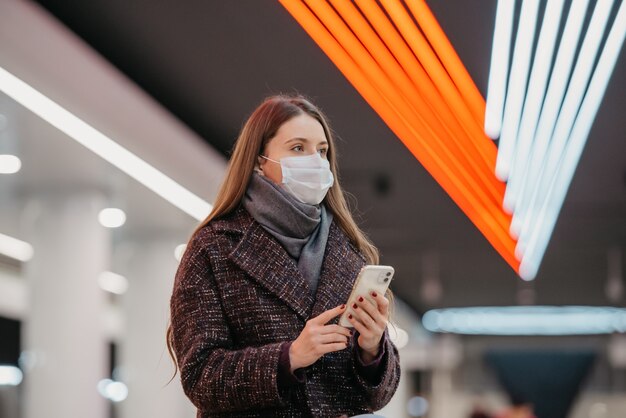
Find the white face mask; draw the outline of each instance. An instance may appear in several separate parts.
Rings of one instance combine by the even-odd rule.
[[[328,160],[322,158],[318,153],[305,156],[285,157],[280,159],[280,162],[261,155],[263,158],[281,165],[282,177],[282,182],[285,188],[301,202],[311,204],[319,204],[324,198],[328,190],[334,184],[334,177],[330,169],[330,165]]]

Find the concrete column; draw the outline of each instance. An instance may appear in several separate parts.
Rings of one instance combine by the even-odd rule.
[[[28,202],[22,222],[26,240],[34,246],[34,258],[26,264],[25,277],[27,282],[30,308],[25,320],[22,345],[24,349],[24,417],[104,418],[108,416],[108,401],[99,394],[96,384],[108,375],[108,359],[107,344],[102,325],[102,315],[106,296],[97,284],[98,275],[108,267],[110,248],[109,231],[98,223],[98,213],[104,206],[103,196],[95,192],[86,191],[73,193],[40,193]]]
[[[461,343],[458,337],[453,335],[442,335],[437,338],[433,355],[433,366],[431,379],[430,413],[428,416],[432,418],[444,418],[462,415],[463,402],[454,387],[454,371],[460,363],[462,359],[462,352]]]
[[[125,319],[125,325],[119,347],[121,372],[121,379],[127,384],[129,393],[127,399],[119,405],[120,418],[133,418],[143,416],[154,418],[195,417],[196,409],[183,393],[180,381],[180,371],[168,385],[168,381],[172,376],[174,367],[166,347],[166,331],[169,315],[169,303],[178,262],[174,255],[174,249],[181,241],[168,237],[144,237],[139,241],[134,242],[125,253],[126,261],[120,264],[127,265],[123,274],[129,279],[129,289],[122,297],[122,307]]]

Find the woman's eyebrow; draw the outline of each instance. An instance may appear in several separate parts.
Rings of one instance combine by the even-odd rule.
[[[285,144],[287,144],[291,142],[299,141],[308,142],[312,142],[306,138],[300,137],[295,137],[286,141]],[[326,145],[329,143],[325,140],[323,141],[322,141],[317,145]]]

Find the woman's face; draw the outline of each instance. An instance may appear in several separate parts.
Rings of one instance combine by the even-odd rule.
[[[309,155],[318,152],[322,158],[327,159],[328,143],[322,126],[316,119],[305,113],[303,113],[292,118],[281,125],[276,134],[266,145],[263,155],[276,161],[280,161],[282,157],[301,156]],[[258,163],[263,175],[278,184],[282,183],[282,173],[280,164],[273,162],[258,156]]]

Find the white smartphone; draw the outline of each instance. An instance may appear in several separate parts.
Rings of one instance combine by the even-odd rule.
[[[361,295],[376,307],[377,304],[370,292],[375,292],[379,295],[384,295],[394,275],[394,268],[390,266],[378,265],[366,265],[360,271],[354,284],[352,291],[346,304],[347,308],[340,318],[339,325],[346,327],[354,327],[348,319],[348,315],[354,312],[352,306],[356,301],[357,296]]]

